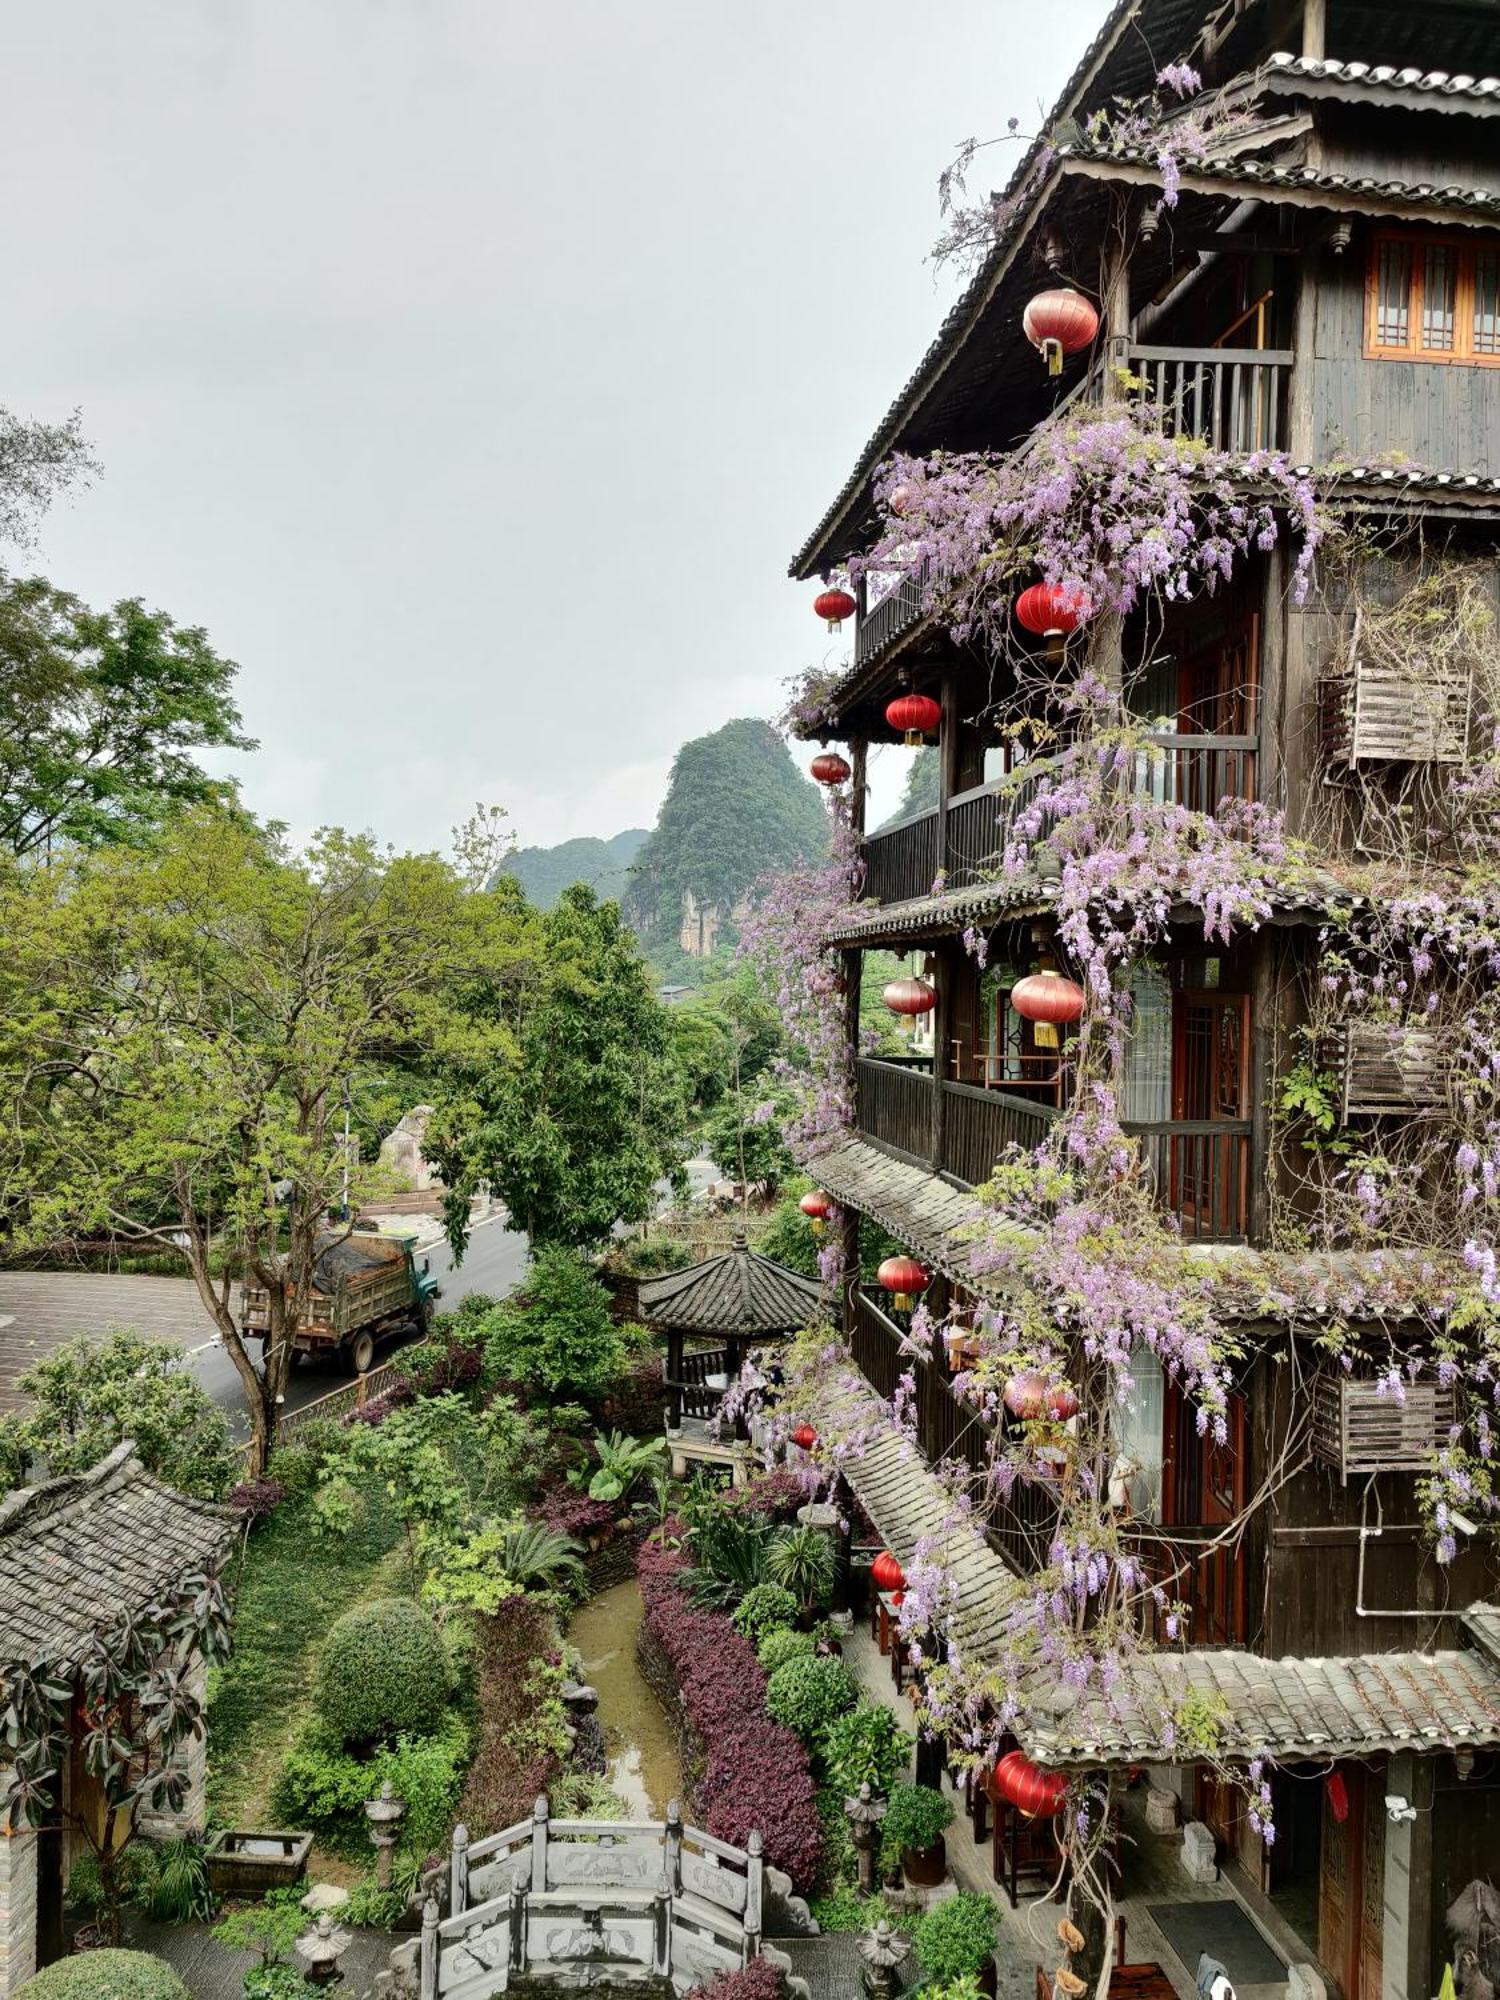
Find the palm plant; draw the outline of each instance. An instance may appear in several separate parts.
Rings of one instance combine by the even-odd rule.
[[[497,1552],[497,1563],[506,1578],[524,1590],[559,1588],[565,1586],[584,1587],[587,1576],[580,1558],[581,1545],[560,1530],[535,1522],[520,1522],[505,1531]]]
[[[796,1598],[803,1614],[809,1616],[832,1592],[836,1570],[836,1559],[832,1543],[822,1531],[805,1525],[780,1529],[771,1539],[765,1553],[765,1574],[767,1579],[788,1591]]]
[[[765,1523],[752,1516],[723,1512],[708,1515],[690,1534],[690,1544],[696,1565],[683,1576],[691,1601],[700,1608],[724,1607],[738,1602],[751,1588],[765,1579],[765,1563],[772,1536]]]

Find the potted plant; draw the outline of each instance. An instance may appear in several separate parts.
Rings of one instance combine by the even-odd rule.
[[[900,1855],[901,1868],[908,1882],[914,1885],[936,1886],[944,1880],[946,1869],[945,1831],[953,1819],[953,1806],[939,1791],[926,1786],[904,1783],[892,1786],[883,1829],[883,1840],[887,1849]]]
[[[994,1997],[997,1990],[997,1972],[993,1955],[997,1937],[997,1910],[988,1896],[973,1892],[962,1892],[928,1911],[915,1928],[914,1941],[923,1969],[935,1983],[951,1983],[967,1977],[975,1980],[981,1993]]]

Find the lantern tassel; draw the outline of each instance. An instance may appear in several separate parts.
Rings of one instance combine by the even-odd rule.
[[[1047,372],[1050,377],[1060,376],[1063,370],[1064,352],[1060,339],[1049,337],[1042,341],[1042,352],[1047,364]]]

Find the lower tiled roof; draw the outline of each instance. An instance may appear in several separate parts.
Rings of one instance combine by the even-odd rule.
[[[1149,1651],[1133,1664],[1110,1700],[1064,1686],[1050,1671],[1031,1670],[1019,1690],[1024,1706],[1014,1732],[1030,1756],[1051,1767],[1105,1767],[1132,1762],[1173,1762],[1181,1753],[1172,1727],[1190,1693],[1202,1698],[1217,1717],[1221,1752],[1236,1762],[1263,1752],[1280,1762],[1500,1745],[1500,1606],[1479,1606],[1464,1615],[1463,1624],[1477,1641],[1473,1649],[1362,1655],[1329,1659],[1268,1659],[1242,1650]],[[1030,1589],[970,1525],[957,1518],[953,1497],[913,1444],[890,1425],[874,1395],[853,1387],[847,1373],[831,1381],[811,1414],[828,1437],[868,1427],[866,1443],[839,1456],[840,1467],[885,1544],[905,1564],[923,1546],[937,1545],[957,1591],[945,1631],[966,1664],[981,1674],[1006,1658],[1009,1638],[1031,1620]]]
[[[15,1492],[0,1503],[0,1660],[41,1658],[60,1663],[75,1659],[95,1630],[139,1610],[190,1574],[216,1569],[235,1534],[239,1518],[228,1509],[176,1493],[144,1470],[128,1440],[87,1473],[62,1477]]]
[[[869,1142],[852,1137],[808,1161],[808,1169],[841,1204],[869,1216],[939,1272],[973,1286],[962,1230],[976,1218],[975,1195],[921,1166],[895,1158]]]

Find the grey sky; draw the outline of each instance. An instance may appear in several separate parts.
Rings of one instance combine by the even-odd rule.
[[[208,631],[241,666],[240,699],[262,751],[241,765],[248,803],[301,829],[326,821],[369,827],[402,845],[437,846],[477,798],[504,804],[528,843],[651,822],[678,742],[740,713],[773,713],[781,679],[821,655],[825,636],[784,567],[930,337],[953,292],[922,260],[936,230],[935,175],[965,135],[1034,125],[1106,13],[1106,0],[741,0],[563,0],[0,0],[6,97],[5,307],[0,316],[0,402],[51,417],[79,404],[106,477],[49,519],[36,565],[93,602],[135,593]],[[900,776],[890,757],[878,788],[887,803]]]

